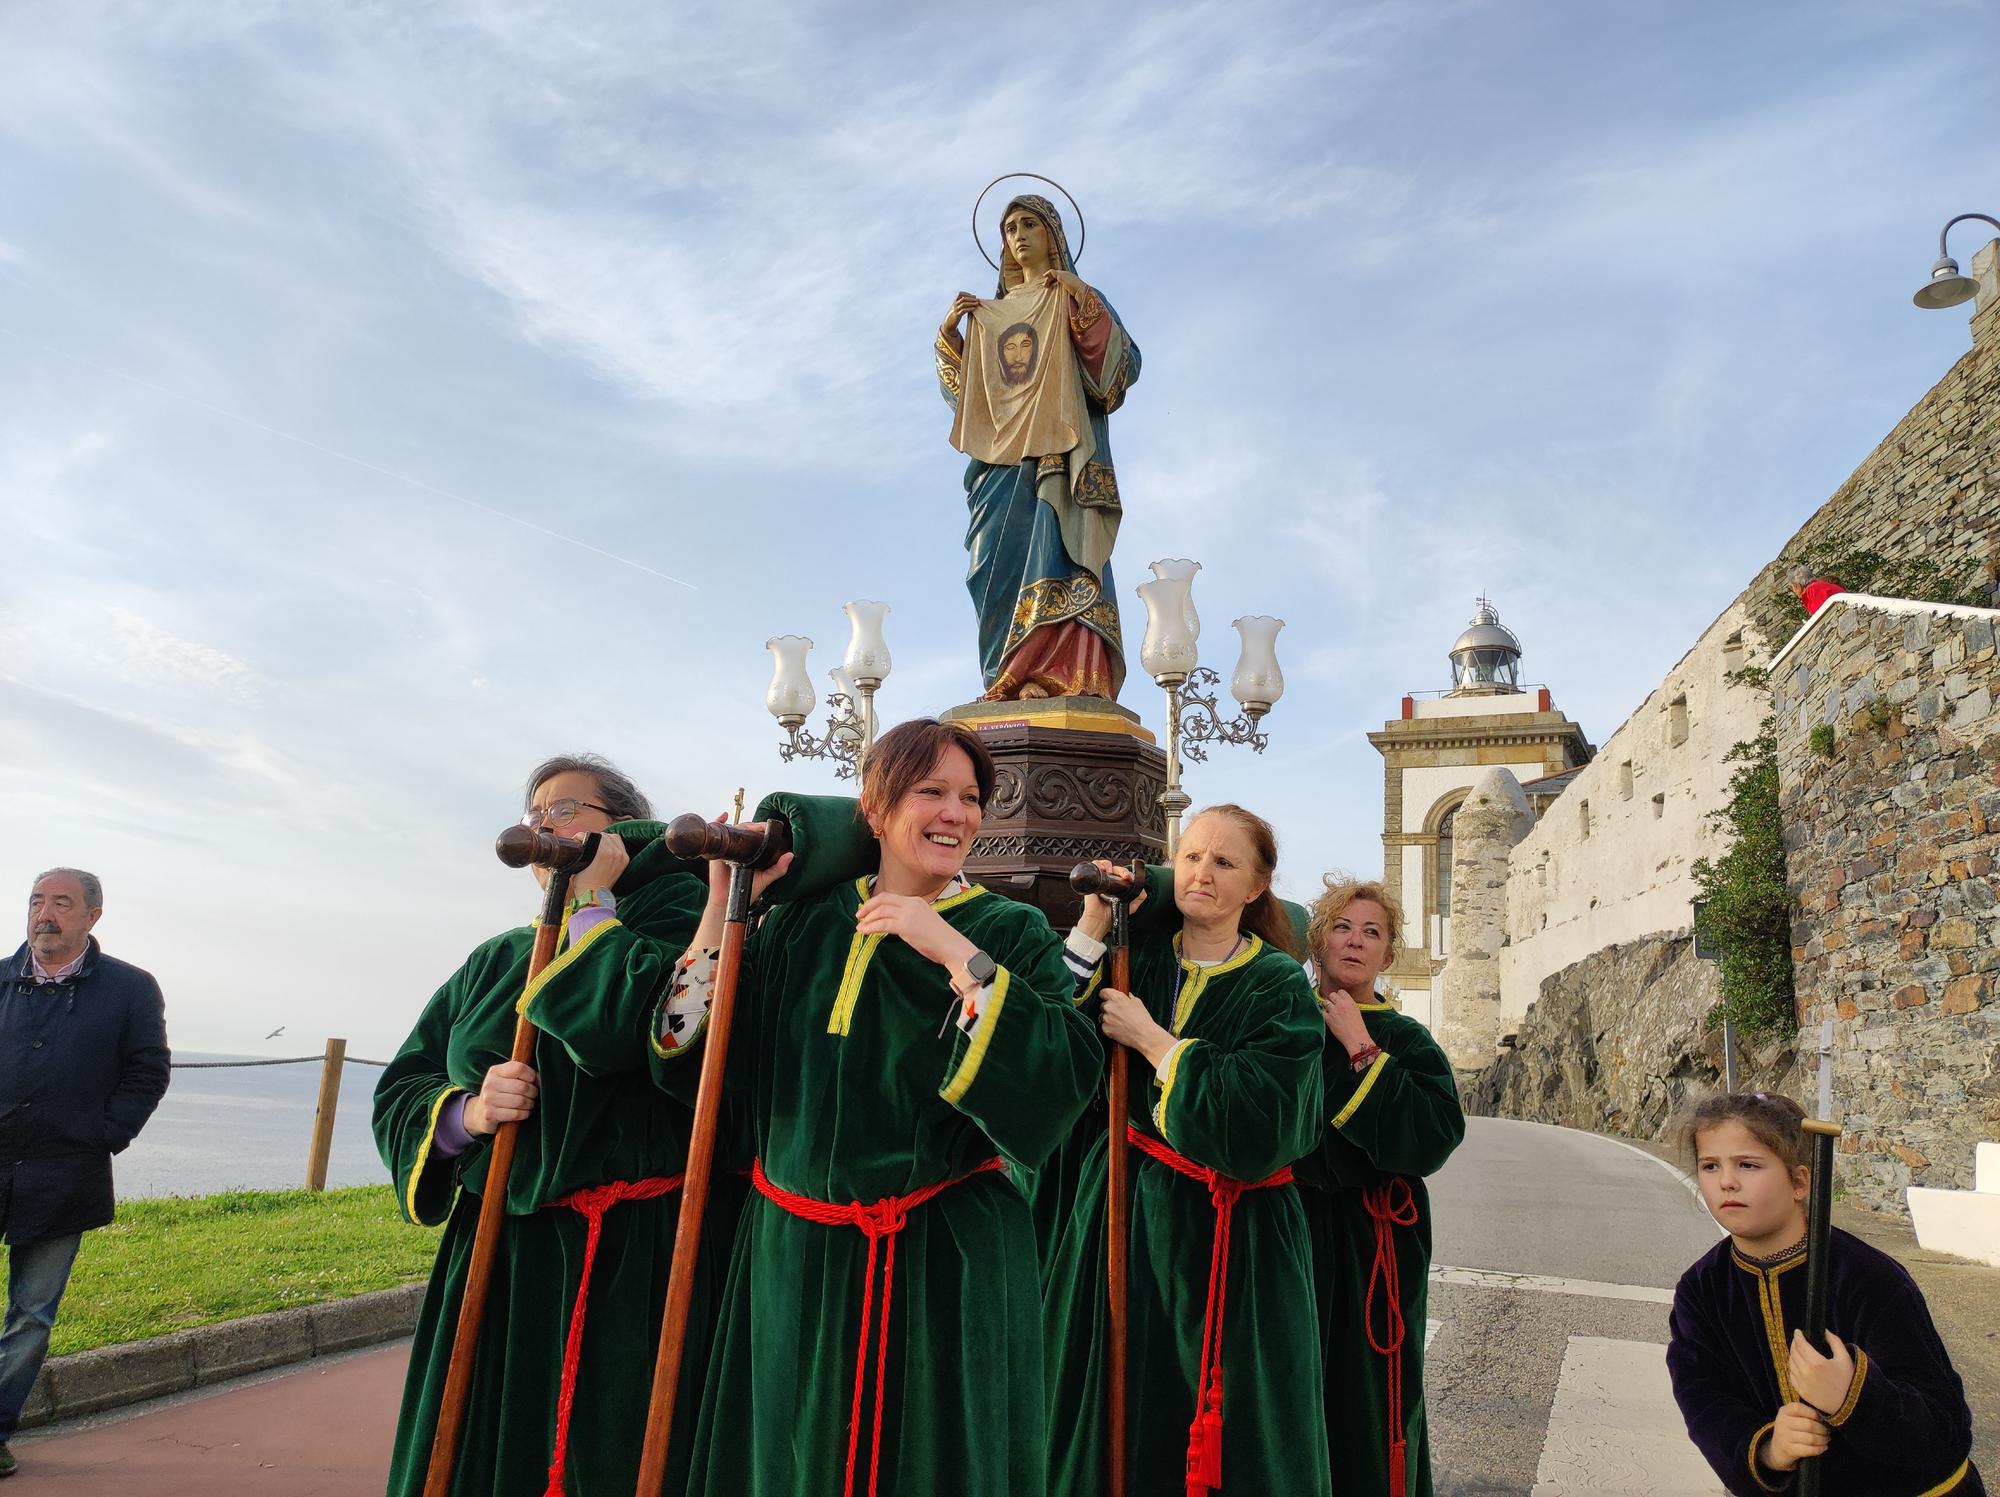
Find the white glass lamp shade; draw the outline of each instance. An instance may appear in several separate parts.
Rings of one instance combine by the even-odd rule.
[[[1275,649],[1276,636],[1284,626],[1284,620],[1262,616],[1246,616],[1232,621],[1241,638],[1241,654],[1231,682],[1232,695],[1253,718],[1262,716],[1283,696],[1284,682]]]
[[[1156,579],[1184,581],[1188,586],[1187,602],[1185,608],[1185,624],[1190,638],[1198,642],[1200,631],[1200,624],[1192,599],[1191,591],[1195,575],[1201,570],[1202,564],[1196,561],[1185,559],[1162,559],[1151,564],[1151,569]]]
[[[844,608],[852,626],[852,636],[841,667],[855,684],[873,690],[890,674],[891,656],[883,633],[883,620],[890,610],[887,604],[874,601],[860,600],[847,603]]]
[[[1147,610],[1147,626],[1140,652],[1142,668],[1158,682],[1183,681],[1199,662],[1195,635],[1188,622],[1192,609],[1189,593],[1192,578],[1162,577],[1138,586],[1137,591]]]
[[[786,728],[798,727],[815,706],[816,696],[808,674],[806,658],[814,643],[808,638],[792,634],[768,639],[765,645],[774,658],[773,674],[766,696],[767,709]]]

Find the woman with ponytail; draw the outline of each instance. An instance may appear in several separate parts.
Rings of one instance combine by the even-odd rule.
[[[1082,1002],[1109,1040],[1135,1051],[1128,1135],[1131,1145],[1126,1450],[1126,1491],[1256,1494],[1326,1492],[1331,1484],[1319,1397],[1321,1352],[1314,1326],[1310,1239],[1289,1165],[1315,1145],[1322,1125],[1320,1058],[1325,1040],[1292,921],[1271,890],[1277,851],[1269,824],[1239,806],[1219,805],[1199,813],[1187,827],[1171,869],[1148,869],[1149,905],[1134,916],[1129,994],[1100,986],[1109,906],[1093,895],[1066,948]],[[1078,1170],[1076,1194],[1051,1260],[1043,1310],[1049,1374],[1052,1497],[1093,1497],[1105,1489],[1107,1401],[1107,1140],[1100,1128]]]

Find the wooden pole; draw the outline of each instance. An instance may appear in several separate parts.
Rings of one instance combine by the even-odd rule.
[[[1832,1227],[1830,1216],[1835,1148],[1842,1130],[1839,1125],[1821,1118],[1808,1118],[1802,1123],[1811,1153],[1807,1232],[1807,1274],[1802,1332],[1813,1349],[1825,1356],[1828,1349],[1825,1339],[1830,1275]],[[1797,1465],[1797,1490],[1800,1497],[1819,1497],[1823,1481],[1823,1456],[1802,1458]]]
[[[1106,1497],[1125,1497],[1129,1274],[1129,1056],[1123,1044],[1110,1046],[1107,1092],[1106,1273],[1107,1306]],[[1073,867],[1068,880],[1075,893],[1105,897],[1111,907],[1106,988],[1130,994],[1130,906],[1144,891],[1144,868],[1136,863],[1129,869],[1104,869],[1090,862]]]
[[[704,822],[698,816],[682,816],[671,825],[664,840],[677,857],[727,858],[730,867],[723,939],[715,970],[672,1259],[636,1487],[637,1497],[660,1497],[665,1477],[706,1205],[710,1187],[729,1043],[747,933],[754,871],[775,861],[789,847],[789,828],[780,820],[759,831]]]
[[[501,1123],[492,1139],[475,1234],[432,1446],[423,1497],[449,1497],[500,1229],[504,1220],[507,1184],[518,1141],[518,1122]],[[512,826],[502,833],[495,846],[502,861],[516,867],[532,862],[550,867],[523,995],[553,958],[562,929],[572,871],[587,866],[597,851],[597,833],[579,842],[547,832]],[[509,1058],[517,1062],[531,1062],[540,1031],[525,1015],[519,1017]]]
[[[1125,1497],[1129,1255],[1129,1146],[1127,1136],[1129,1101],[1129,1055],[1124,1044],[1112,1045],[1108,1086],[1107,1183],[1107,1257],[1109,1402],[1107,1412],[1108,1474],[1107,1497]],[[1130,992],[1129,914],[1126,900],[1114,900],[1109,961],[1109,985],[1121,992]]]
[[[315,1193],[325,1189],[346,1047],[345,1038],[330,1038],[326,1040],[316,1109],[311,1131],[305,1188]]]

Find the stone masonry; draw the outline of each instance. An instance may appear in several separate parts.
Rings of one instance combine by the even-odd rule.
[[[1509,853],[1536,821],[1517,780],[1506,768],[1495,766],[1480,772],[1456,813],[1451,888],[1454,947],[1438,979],[1436,1037],[1457,1070],[1475,1070],[1492,1061],[1501,1026],[1500,952],[1505,941]]]
[[[2000,609],[1941,609],[1895,600],[1834,598],[1775,662],[1772,680],[1790,892],[1796,897],[1794,963],[1804,1048],[1816,1047],[1819,1021],[1834,1018],[1834,1116],[1844,1124],[1842,1182],[1871,1206],[1901,1212],[1908,1184],[1970,1188],[1975,1139],[2000,1140],[2000,898],[1996,898],[1996,861],[2000,861],[2000,671],[1995,635]]]
[[[1722,1034],[1707,1021],[1720,996],[1715,965],[1694,957],[1689,936],[1658,936],[1606,948],[1545,979],[1511,1046],[1466,1089],[1467,1109],[1481,1115],[1507,1116],[1646,1138],[1664,1138],[1683,1105],[1723,1085]],[[1739,1086],[1800,1094],[1790,1039],[1758,1046],[1738,1045]]]

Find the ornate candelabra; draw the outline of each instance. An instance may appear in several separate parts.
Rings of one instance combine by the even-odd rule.
[[[858,778],[876,734],[873,698],[891,669],[891,658],[883,632],[883,621],[890,607],[880,602],[860,600],[843,605],[851,626],[851,637],[842,665],[828,672],[835,687],[826,701],[830,710],[824,734],[816,736],[803,727],[817,702],[806,663],[813,641],[797,634],[773,637],[765,642],[774,659],[773,676],[766,695],[766,705],[787,736],[779,746],[781,761],[820,758],[833,761],[836,776],[845,779]]]
[[[1167,693],[1167,779],[1159,800],[1166,819],[1166,854],[1170,863],[1176,853],[1182,818],[1193,802],[1180,786],[1181,756],[1205,763],[1211,745],[1244,744],[1260,754],[1268,745],[1268,735],[1260,730],[1261,721],[1281,697],[1285,686],[1275,652],[1275,641],[1284,621],[1264,616],[1246,616],[1233,621],[1242,645],[1239,660],[1231,679],[1231,691],[1242,711],[1225,722],[1217,708],[1219,674],[1198,664],[1199,623],[1190,591],[1201,563],[1174,558],[1153,563],[1154,580],[1137,587],[1149,618],[1141,652],[1141,665]]]

